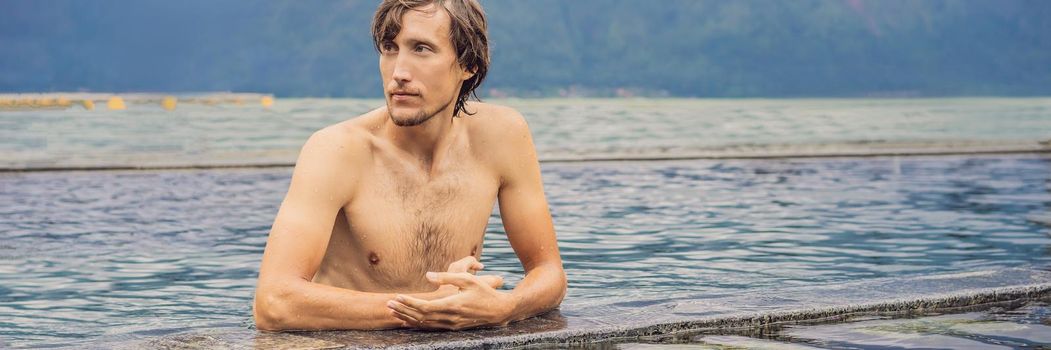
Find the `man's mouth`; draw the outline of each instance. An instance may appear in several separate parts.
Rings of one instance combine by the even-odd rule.
[[[391,93],[392,98],[399,99],[405,99],[419,96],[419,94],[406,91],[395,91]]]

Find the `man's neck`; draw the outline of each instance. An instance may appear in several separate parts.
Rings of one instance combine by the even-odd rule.
[[[430,172],[433,165],[438,163],[446,152],[459,128],[460,122],[449,113],[442,112],[422,124],[409,127],[403,127],[395,124],[388,117],[384,123],[384,134],[393,145],[411,155],[420,162],[420,166]]]

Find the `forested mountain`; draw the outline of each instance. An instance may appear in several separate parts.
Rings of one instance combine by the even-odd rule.
[[[1051,95],[1051,0],[526,0],[483,0],[489,16],[493,61],[483,95],[633,94],[711,97],[1019,95]],[[288,96],[378,96],[381,92],[376,57],[369,36],[369,22],[378,1],[288,0],[98,0],[6,0],[0,3],[0,92],[39,91],[256,91]]]

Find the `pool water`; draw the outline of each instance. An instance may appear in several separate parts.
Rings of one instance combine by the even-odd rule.
[[[952,99],[552,99],[495,101],[521,110],[533,132],[570,285],[559,314],[571,323],[634,314],[671,300],[694,301],[747,292],[760,293],[876,279],[1007,268],[1048,269],[1051,254],[1051,98],[956,98]],[[291,168],[285,166],[251,169],[14,172],[10,170],[127,167],[289,165],[311,131],[377,107],[382,101],[347,99],[281,99],[272,107],[180,104],[174,112],[152,105],[130,105],[124,111],[78,109],[7,111],[0,114],[0,333],[0,348],[134,344],[141,340],[213,329],[240,329],[251,335],[250,303],[266,234],[288,185]],[[522,272],[493,211],[482,256],[488,271],[505,275],[509,287],[520,281]],[[798,339],[834,339],[802,328],[768,335],[708,334],[684,346],[742,346],[734,341],[773,341],[778,346],[828,346]],[[1015,154],[991,155],[654,161],[667,158],[776,157],[787,155],[969,153],[991,151]],[[864,345],[852,326],[842,326],[856,336],[842,341]],[[604,159],[649,159],[645,161],[594,161]]]
[[[723,293],[848,282],[880,277],[909,276],[1009,267],[1047,268],[1051,262],[1051,157],[1022,155],[747,160],[700,160],[620,162],[543,163],[544,181],[571,286],[560,313],[569,319],[594,317],[580,310],[632,310],[658,301]],[[0,340],[0,347],[77,346],[107,339],[140,339],[193,330],[226,327],[251,328],[250,306],[258,265],[268,230],[288,184],[291,168],[270,169],[11,173],[0,174]],[[522,272],[495,213],[490,220],[482,259],[489,271],[506,275],[509,288],[520,280]],[[802,326],[781,333],[787,338],[836,340]],[[895,327],[898,321],[870,320],[877,327]],[[1046,316],[1046,304],[1038,304],[1032,313]],[[730,342],[708,337],[698,342]]]

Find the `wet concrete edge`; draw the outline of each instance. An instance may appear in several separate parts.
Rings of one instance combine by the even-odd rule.
[[[835,318],[855,314],[886,313],[912,313],[935,312],[986,304],[1037,299],[1051,294],[1051,272],[1030,271],[1041,283],[1000,287],[971,289],[876,301],[825,306],[796,308],[764,312],[747,312],[696,319],[602,328],[527,334],[483,339],[460,340],[447,342],[393,346],[388,348],[397,349],[461,349],[535,347],[552,346],[577,346],[600,342],[623,340],[635,340],[645,337],[669,334],[726,329],[756,328],[782,323],[791,323]],[[905,278],[896,281],[905,284],[912,280],[927,278],[923,276],[918,278]],[[861,288],[869,283],[863,281],[855,286]]]
[[[540,347],[547,345],[554,346],[581,346],[586,344],[619,340],[635,340],[646,337],[692,332],[725,329],[757,328],[777,324],[828,319],[855,314],[896,312],[935,312],[944,310],[992,303],[1035,299],[1051,294],[1051,283],[1015,288],[1001,288],[986,290],[977,293],[936,296],[911,300],[902,300],[835,307],[726,316],[700,320],[663,323],[596,330],[585,330],[565,334],[557,332],[524,335],[481,340],[468,340],[426,344],[389,347],[393,349],[457,349]]]
[[[882,278],[842,283],[778,289],[767,289],[663,301],[638,309],[632,314],[608,315],[606,321],[588,322],[580,317],[547,316],[520,322],[506,328],[443,333],[405,330],[372,332],[348,331],[279,333],[260,332],[249,329],[194,331],[138,342],[132,348],[142,345],[157,349],[244,348],[354,349],[361,348],[421,349],[495,349],[502,348],[579,346],[591,343],[633,341],[650,337],[702,331],[736,330],[782,324],[842,319],[847,316],[873,314],[915,315],[925,313],[949,312],[958,309],[1032,300],[1051,296],[1051,271],[1023,268],[1006,269],[896,278]],[[561,326],[545,330],[544,322],[561,321]],[[571,310],[576,315],[587,315],[589,309]],[[599,314],[607,309],[597,307],[591,314]]]

